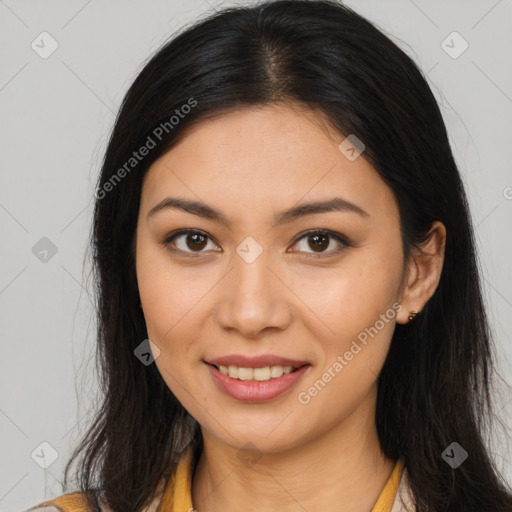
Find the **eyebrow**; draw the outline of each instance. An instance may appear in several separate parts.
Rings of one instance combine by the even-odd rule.
[[[304,216],[329,212],[350,212],[355,213],[363,217],[367,217],[370,215],[360,207],[353,203],[339,197],[335,197],[327,200],[304,203],[283,211],[278,214],[274,215],[274,226],[284,225]],[[151,209],[147,215],[147,219],[162,211],[168,209],[177,209],[226,225],[229,229],[232,223],[219,211],[204,203],[198,201],[181,198],[167,197]]]

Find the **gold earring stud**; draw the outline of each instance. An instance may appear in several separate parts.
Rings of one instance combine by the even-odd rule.
[[[409,322],[413,320],[414,320],[414,319],[418,313],[418,312],[414,311],[416,310],[412,310],[409,312],[409,316],[408,318]]]

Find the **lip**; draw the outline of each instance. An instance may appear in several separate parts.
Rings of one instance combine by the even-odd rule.
[[[294,360],[278,356],[268,354],[254,357],[250,357],[234,354],[209,360],[204,362],[217,366],[229,366],[231,365],[246,368],[257,368],[269,366],[290,366],[297,368],[309,363],[305,361]]]
[[[235,379],[223,374],[213,365],[205,362],[215,383],[220,390],[231,397],[241,401],[250,402],[260,402],[270,400],[276,398],[296,385],[309,369],[311,365],[307,363],[291,373],[285,374],[278,378],[272,379],[268,381],[246,381]]]

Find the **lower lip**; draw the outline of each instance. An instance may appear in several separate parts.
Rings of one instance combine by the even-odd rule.
[[[232,378],[222,373],[214,366],[206,363],[214,381],[221,391],[235,399],[247,402],[259,402],[272,399],[277,397],[291,388],[300,380],[310,367],[309,364],[301,367],[296,371],[268,381],[246,381]]]

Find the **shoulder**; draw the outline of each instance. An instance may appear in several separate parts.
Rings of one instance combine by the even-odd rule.
[[[88,504],[84,493],[77,492],[73,492],[58,497],[53,500],[42,502],[22,512],[96,512]],[[109,508],[102,507],[99,509],[103,512],[109,512]]]
[[[43,502],[23,511],[24,512],[109,512],[113,512],[110,508],[103,504],[100,504],[99,509],[92,508],[88,505],[85,494],[80,492],[74,492],[72,493],[64,494],[52,500]],[[143,512],[156,512],[162,495],[158,495],[154,497],[149,506],[146,507]]]

